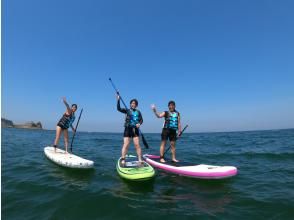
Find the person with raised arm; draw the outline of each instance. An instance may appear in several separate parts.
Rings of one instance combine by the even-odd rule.
[[[121,96],[117,95],[117,110],[122,113],[126,114],[124,128],[125,126],[124,133],[123,137],[124,136],[122,149],[121,156],[121,162],[123,166],[125,163],[125,159],[130,143],[131,139],[133,139],[133,141],[137,154],[139,163],[140,162],[142,162],[142,156],[141,149],[139,141],[139,129],[141,125],[143,122],[143,118],[141,112],[137,109],[138,103],[137,99],[132,99],[130,102],[130,107],[129,109],[123,108],[121,108],[120,103],[120,97]]]
[[[70,106],[67,102],[65,97],[63,97],[62,100],[66,107],[66,111],[65,112],[57,124],[56,131],[56,137],[54,143],[55,152],[58,145],[61,134],[63,133],[64,137],[65,151],[67,154],[68,150],[68,128],[71,127],[72,131],[75,132],[75,130],[72,124],[74,122],[75,118],[75,113],[77,109],[77,105],[76,104],[72,104],[70,108]]]
[[[160,156],[160,162],[164,163],[165,162],[164,155],[165,146],[168,139],[169,139],[171,147],[172,159],[173,162],[179,162],[176,158],[176,143],[177,137],[180,133],[181,135],[181,130],[180,113],[175,109],[176,105],[174,101],[169,101],[168,106],[168,111],[161,112],[161,113],[157,112],[156,107],[154,104],[151,107],[155,115],[159,118],[165,118],[165,120],[161,135]],[[177,133],[178,130],[178,135]]]

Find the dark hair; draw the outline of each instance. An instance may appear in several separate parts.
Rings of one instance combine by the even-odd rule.
[[[132,99],[130,102],[130,104],[133,102],[137,103],[136,104],[136,106],[138,106],[138,102],[137,99]]]
[[[76,110],[78,108],[77,105],[78,104],[72,104],[72,107],[76,107]]]
[[[172,104],[175,105],[176,105],[174,101],[169,101],[168,104],[168,106]]]

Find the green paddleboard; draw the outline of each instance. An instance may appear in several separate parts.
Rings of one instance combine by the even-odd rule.
[[[154,168],[144,161],[141,163],[138,162],[136,157],[134,156],[128,155],[130,156],[126,156],[124,166],[121,162],[121,158],[118,159],[116,168],[119,175],[123,178],[129,180],[134,180],[138,181],[151,179],[155,174],[155,172]]]

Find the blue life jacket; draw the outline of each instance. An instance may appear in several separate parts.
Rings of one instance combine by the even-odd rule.
[[[175,129],[173,130],[178,130],[178,125],[179,113],[177,111],[173,112],[166,111],[165,114],[165,119],[164,128]]]
[[[125,127],[136,127],[136,124],[140,124],[141,120],[142,122],[142,117],[140,112],[139,110],[135,110],[129,109],[126,115]]]

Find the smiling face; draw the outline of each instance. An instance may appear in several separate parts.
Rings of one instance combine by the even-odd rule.
[[[72,112],[76,112],[77,108],[77,106],[76,105],[72,105],[72,109],[71,107]]]
[[[169,110],[170,112],[174,112],[175,110],[175,105],[172,103],[168,105]]]
[[[137,105],[135,101],[132,101],[130,105],[131,108],[134,109],[138,106]]]

